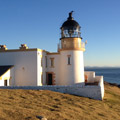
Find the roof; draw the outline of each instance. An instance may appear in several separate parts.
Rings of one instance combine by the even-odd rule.
[[[68,20],[64,22],[62,26],[63,27],[80,27],[78,23],[74,20]]]
[[[61,28],[71,28],[72,26],[72,28],[76,27],[80,27],[78,23],[79,22],[77,22],[73,19],[72,14],[73,11],[72,10],[69,14],[69,16],[67,20],[68,21],[66,21],[63,23]]]
[[[0,77],[11,68],[14,66],[12,65],[8,65],[4,66],[0,66]]]
[[[11,49],[7,50],[9,49],[5,50],[1,50],[0,48],[0,52],[22,52],[35,51],[44,51],[44,50],[36,48],[32,48],[34,49]]]

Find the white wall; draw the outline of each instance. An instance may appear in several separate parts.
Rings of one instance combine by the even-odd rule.
[[[60,60],[60,56],[61,58],[60,54],[54,54],[56,55],[50,54],[52,55],[47,55],[47,61],[48,65],[46,69],[46,72],[54,72],[55,76],[54,81],[55,79],[55,84],[58,85],[59,85],[61,79],[60,78],[60,65],[61,67]],[[51,59],[49,58],[54,58],[54,67],[51,67]]]
[[[104,92],[101,92],[103,88],[100,86],[92,86],[76,85],[71,85],[69,86],[36,86],[34,87],[30,86],[32,87],[28,86],[24,87],[25,86],[15,87],[0,87],[0,89],[29,89],[44,90],[48,90],[64,93],[71,94],[80,96],[87,97],[98,100],[102,100],[104,95]]]
[[[91,71],[85,71],[85,76],[86,74],[88,78],[87,81],[88,83],[92,83],[95,82],[95,72]]]
[[[42,85],[41,76],[43,71],[41,63],[42,57],[42,52],[41,51],[37,51],[37,86],[41,86]]]
[[[47,56],[47,64],[48,65],[46,69],[44,66],[43,69],[45,68],[44,75],[45,74],[46,74],[45,72],[54,72],[55,74],[55,84],[58,85],[72,85],[78,83],[83,83],[84,85],[84,66],[83,51],[73,50],[70,50],[66,51],[60,51],[60,53],[58,54],[45,55]],[[71,65],[68,65],[68,55],[72,56],[71,57]],[[51,62],[50,58],[54,58],[54,67],[51,67]],[[43,77],[45,78],[44,81],[46,81],[45,79],[47,78]],[[45,60],[44,58],[44,62],[45,62]],[[45,58],[45,56],[43,57]],[[45,64],[46,64],[46,63],[43,63]]]
[[[42,71],[43,77],[42,75],[43,82],[42,80],[42,85],[46,85],[46,70],[47,72],[46,63],[46,58],[45,60],[46,52],[44,50],[42,53]]]
[[[15,72],[14,65],[11,69],[10,67],[10,86],[11,86],[15,85]]]
[[[75,50],[67,50],[69,51],[65,50],[67,51],[61,51],[60,62],[60,80],[59,85],[72,85],[78,83],[84,83],[84,62],[83,55],[83,51]],[[72,56],[71,57],[71,65],[68,65],[68,55]]]
[[[103,76],[96,76],[97,81],[99,81],[99,85],[101,88],[101,95],[103,99],[104,96],[104,83]]]
[[[98,82],[98,86],[100,86],[101,90],[101,95],[103,99],[104,95],[104,83],[103,76],[95,76],[95,72],[91,71],[85,71],[85,75],[89,76],[88,77],[88,79],[87,83],[91,83]]]
[[[2,80],[4,79],[0,80],[0,86],[4,86],[4,80]]]
[[[11,75],[12,80],[11,85],[20,86],[36,86],[37,84],[37,50],[35,51],[25,51],[9,52],[0,52],[0,65],[14,65],[14,68],[12,72],[11,70],[12,75],[11,73],[12,77]]]
[[[0,77],[3,79],[0,79],[0,86],[4,86],[4,80],[7,80],[7,86],[9,86],[10,80],[9,82],[10,74],[10,70],[9,70]]]
[[[103,76],[95,76],[95,72],[93,71],[86,71],[84,72],[86,76],[87,74],[88,80],[87,78],[87,83],[92,83],[97,82],[101,83],[102,80],[103,82]]]

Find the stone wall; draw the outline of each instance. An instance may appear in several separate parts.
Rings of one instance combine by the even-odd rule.
[[[104,92],[102,91],[104,91],[104,87],[102,86],[103,87],[99,86],[95,86],[89,85],[86,86],[82,84],[78,84],[78,85],[62,86],[56,86],[58,85],[50,86],[6,86],[8,87],[1,86],[0,89],[26,89],[41,90],[49,90],[53,91],[58,92],[69,94],[73,94],[74,95],[86,97],[98,100],[102,100],[104,96]]]

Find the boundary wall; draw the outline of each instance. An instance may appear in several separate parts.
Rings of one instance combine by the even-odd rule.
[[[54,86],[47,85],[41,86],[0,86],[0,89],[18,89],[33,90],[48,90],[52,91],[59,92],[67,94],[71,94],[74,95],[86,97],[98,100],[102,100],[104,96],[104,91],[103,93],[104,89],[104,86],[97,85],[99,86],[91,85],[86,85],[86,86],[82,84],[83,85],[79,84],[77,85],[61,86],[54,85]]]

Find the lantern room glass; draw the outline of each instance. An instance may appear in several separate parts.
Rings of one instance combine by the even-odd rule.
[[[73,27],[69,28],[62,28],[61,31],[61,36],[62,38],[73,37],[80,37],[80,33],[81,35],[80,31],[80,27],[72,28]]]

